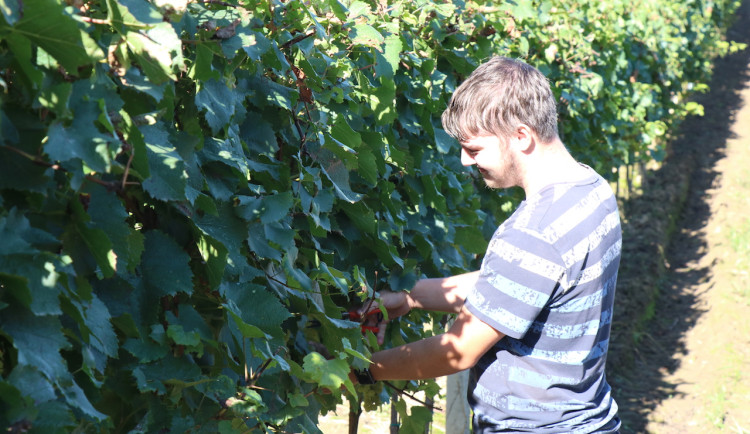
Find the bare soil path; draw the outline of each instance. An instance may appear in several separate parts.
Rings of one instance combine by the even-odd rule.
[[[666,252],[665,272],[658,283],[659,295],[651,306],[653,317],[633,340],[633,369],[627,372],[615,371],[613,381],[624,424],[623,433],[750,433],[750,49],[717,61],[710,93],[699,98],[705,109],[705,116],[688,120],[681,129],[680,135],[673,145],[673,154],[666,164],[674,164],[690,173],[686,200]],[[737,21],[727,39],[748,43],[750,38],[750,2],[746,0],[738,12]],[[669,179],[647,184],[650,189],[669,189]]]

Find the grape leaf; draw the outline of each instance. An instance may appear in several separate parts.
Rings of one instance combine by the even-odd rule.
[[[34,0],[23,2],[23,6],[19,3],[14,4],[3,2],[3,15],[12,26],[5,30],[19,37],[27,38],[33,44],[42,48],[53,57],[71,74],[78,74],[78,69],[91,64],[104,58],[104,53],[94,40],[84,31],[80,29],[74,19],[66,13],[61,4],[54,0]],[[0,21],[0,31],[4,24]]]
[[[189,265],[190,259],[187,254],[172,238],[160,231],[150,231],[145,234],[145,248],[142,256],[141,269],[146,285],[157,295],[174,295],[180,292],[190,294],[193,289],[192,279],[193,273]]]
[[[348,377],[351,369],[347,362],[341,359],[327,360],[318,352],[311,352],[304,357],[303,371],[309,375],[310,380],[331,391],[337,391],[343,384],[355,397],[356,395],[353,385]]]
[[[172,200],[177,201],[185,199],[186,175],[184,168],[184,162],[175,147],[171,145],[168,133],[159,125],[141,127],[141,131],[146,144],[150,177],[143,181],[143,187],[153,198],[161,200]]]
[[[18,351],[18,366],[29,366],[37,369],[44,374],[46,378],[52,381],[58,378],[63,378],[68,374],[67,365],[60,353],[61,350],[70,348],[70,344],[62,332],[62,327],[58,318],[54,316],[37,316],[25,309],[17,308],[0,310],[0,326],[13,340],[13,345]]]

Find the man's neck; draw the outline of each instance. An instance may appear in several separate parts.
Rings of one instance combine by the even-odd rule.
[[[546,186],[559,183],[576,181],[584,179],[590,175],[589,171],[572,157],[560,140],[548,144],[537,145],[532,153],[523,157],[523,187],[527,198],[535,194]]]

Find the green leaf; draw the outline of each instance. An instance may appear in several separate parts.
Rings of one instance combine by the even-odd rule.
[[[365,204],[360,202],[360,203],[349,204],[343,203],[341,204],[341,208],[348,217],[354,222],[355,226],[365,234],[374,234],[377,226],[377,220],[372,210],[368,208]]]
[[[195,48],[195,56],[188,72],[188,76],[193,79],[199,81],[207,81],[211,79],[220,79],[220,72],[213,67],[214,51],[206,44],[197,44]]]
[[[292,282],[287,282],[294,288],[301,288],[304,292],[306,290],[307,298],[314,300],[309,292],[313,290],[313,283],[312,281],[305,272],[296,267],[294,262],[296,255],[296,249],[287,252],[282,262],[282,267],[286,274],[287,278],[292,280]]]
[[[8,24],[12,26],[22,17],[23,13],[22,3],[17,0],[0,0],[0,11]]]
[[[53,384],[49,380],[43,376],[41,372],[34,367],[26,365],[19,365],[13,369],[8,378],[8,382],[21,391],[27,396],[33,399],[34,402],[38,404],[50,401],[56,399],[56,395]]]
[[[240,48],[246,53],[250,60],[258,62],[271,46],[269,40],[261,33],[252,30],[246,26],[241,25],[237,27],[235,35],[228,40],[222,43],[222,47],[226,54],[228,47],[234,54]],[[229,54],[226,56],[231,59],[235,55]]]
[[[228,250],[230,257],[239,255],[243,247],[243,242],[246,238],[248,233],[248,227],[247,222],[237,217],[231,204],[224,202],[219,202],[217,207],[218,215],[207,214],[194,216],[193,220],[198,228],[204,233],[219,242]]]
[[[273,293],[261,286],[253,284],[234,284],[225,282],[220,289],[222,293],[234,306],[229,310],[241,318],[242,322],[257,327],[265,333],[272,336],[279,336],[282,332],[281,323],[290,317],[290,313]]]
[[[704,106],[701,104],[694,101],[690,101],[686,103],[685,108],[686,112],[691,115],[700,116],[704,116]]]
[[[153,23],[154,13],[144,12],[152,7],[143,0],[109,0],[110,7],[115,16],[119,13],[125,23],[122,36],[123,40],[135,57],[139,65],[145,74],[155,84],[160,84],[169,80],[177,80],[177,72],[184,68],[184,60],[182,56],[182,43],[171,24],[166,22]],[[131,12],[139,8],[138,19]],[[144,27],[145,23],[139,20],[147,21],[148,25]]]
[[[69,127],[60,122],[53,123],[47,133],[47,142],[44,146],[44,150],[52,160],[64,162],[74,159],[79,159],[95,172],[106,173],[110,171],[116,151],[120,148],[120,142],[115,136],[99,132],[97,125],[102,111],[98,102],[86,102],[78,103],[74,108],[75,116]],[[85,91],[86,86],[81,86],[79,91]]]
[[[98,270],[102,277],[108,278],[114,275],[116,267],[116,256],[112,248],[112,244],[109,238],[105,232],[99,229],[89,227],[85,222],[89,219],[78,198],[72,198],[69,204],[77,218],[71,225],[63,241],[66,250],[70,252],[71,256],[81,259],[84,259],[80,256],[84,254],[81,250],[77,250],[78,253],[72,253],[76,245],[82,244],[87,250],[91,257],[95,260]]]
[[[433,416],[432,412],[429,408],[421,406],[414,406],[409,409],[411,410],[410,414],[404,418],[402,413],[403,421],[398,433],[409,434],[423,434],[425,426],[429,426]]]
[[[104,354],[110,357],[116,357],[119,347],[119,343],[113,327],[110,321],[110,314],[105,304],[94,294],[92,300],[88,303],[81,303],[79,307],[84,321],[85,332],[84,340],[88,342],[95,348]]]
[[[175,344],[179,345],[183,345],[189,347],[193,347],[198,346],[201,342],[200,335],[195,332],[186,332],[182,326],[178,324],[170,324],[167,329],[167,336],[174,341]]]
[[[520,0],[510,1],[509,2],[511,12],[515,19],[519,21],[532,18],[536,16],[536,12],[535,7],[533,2],[526,1]]]
[[[217,139],[213,137],[206,138],[203,149],[199,154],[201,161],[213,161],[220,162],[231,168],[237,169],[244,176],[248,176],[250,171],[248,163],[252,164],[252,160],[248,160],[244,153],[242,145],[238,137],[230,133],[230,137],[224,140]]]
[[[163,17],[155,6],[143,0],[107,0],[108,8],[107,10],[109,19],[118,31],[127,31],[131,28],[142,28],[146,25],[155,25],[163,22]]]
[[[168,322],[173,325],[181,325],[186,333],[196,333],[203,341],[210,341],[214,340],[213,332],[206,323],[200,312],[198,312],[192,305],[183,303],[179,305],[177,313],[169,312],[166,314]]]
[[[137,387],[142,392],[155,392],[160,395],[166,394],[167,390],[166,384],[188,383],[197,382],[200,378],[200,368],[190,359],[186,357],[177,357],[169,355],[168,356],[150,364],[141,364],[132,371],[135,378]]]
[[[45,86],[41,90],[35,105],[34,106],[39,108],[44,107],[55,113],[62,118],[66,118],[70,116],[70,111],[68,106],[70,97],[74,87],[69,83],[64,82]]]
[[[375,55],[377,60],[375,69],[377,78],[378,77],[392,78],[398,70],[400,61],[400,54],[403,48],[403,45],[400,36],[396,35],[390,35],[385,38],[383,53],[381,55],[380,51],[376,51]]]
[[[24,235],[30,230],[30,225],[28,219],[19,212],[17,208],[12,208],[7,216],[0,216],[0,237],[3,241],[0,245],[0,255],[31,253],[32,254],[37,252],[37,249],[33,248],[29,242],[24,239]]]
[[[192,279],[193,275],[189,265],[190,259],[186,252],[169,236],[160,231],[150,231],[145,234],[145,249],[142,256],[141,268],[145,284],[156,294],[160,296],[169,295],[174,295],[180,292],[191,294],[193,289]]]
[[[229,88],[226,84],[213,79],[210,79],[201,86],[196,95],[195,101],[200,111],[204,112],[205,117],[214,134],[216,134],[227,126],[235,112],[235,99],[236,92]]]
[[[309,375],[310,380],[327,389],[333,392],[337,392],[343,384],[355,397],[356,393],[353,385],[348,377],[351,369],[348,363],[344,360],[339,359],[327,360],[318,352],[311,352],[304,357],[303,369],[305,373]]]
[[[343,337],[342,341],[344,349],[346,353],[355,357],[369,364],[372,362],[369,357],[353,348],[349,340]]]
[[[456,152],[457,146],[457,141],[449,135],[441,128],[434,128],[435,143],[438,151],[443,154],[448,154]]]
[[[353,20],[362,16],[368,17],[372,16],[372,11],[370,7],[366,2],[358,0],[354,0],[349,6],[347,16],[348,20]]]
[[[278,150],[278,146],[273,128],[270,123],[263,118],[261,114],[250,110],[246,115],[245,121],[241,128],[241,137],[248,145],[250,150],[259,155],[265,155],[272,158]]]
[[[590,73],[588,77],[582,79],[582,84],[584,89],[593,97],[598,97],[603,90],[604,82],[602,76],[594,73]]]
[[[158,343],[149,338],[139,339],[131,338],[126,340],[122,347],[139,359],[139,363],[148,363],[165,357],[168,353],[169,347],[161,343]]]
[[[359,167],[358,174],[373,187],[377,184],[379,172],[378,171],[378,164],[377,159],[373,153],[368,149],[364,148],[360,148],[357,152],[358,162]]]
[[[228,250],[220,243],[208,237],[201,236],[198,242],[198,248],[205,266],[209,287],[214,288],[219,286],[223,278],[225,270],[227,266]]]
[[[379,48],[381,44],[383,44],[385,40],[381,33],[371,26],[367,24],[360,23],[353,26],[350,35],[353,45],[361,45]]]
[[[381,84],[369,97],[370,106],[376,116],[376,125],[385,125],[390,124],[396,119],[397,115],[395,104],[396,98],[396,92],[395,83],[391,80],[381,80]]]
[[[299,92],[295,89],[291,88],[270,80],[264,77],[260,77],[253,80],[250,84],[259,95],[264,105],[270,105],[290,111],[294,111],[294,106],[297,102],[299,97]]]
[[[235,201],[236,205],[237,215],[246,220],[260,220],[261,223],[265,224],[277,221],[286,217],[289,213],[294,203],[293,195],[291,191],[260,197],[238,196]]]
[[[350,184],[349,171],[341,160],[337,159],[329,150],[321,149],[315,157],[320,163],[323,172],[332,183],[337,196],[347,202],[354,203],[361,199],[362,195],[352,191]]]
[[[277,261],[281,261],[282,257],[282,251],[273,247],[269,242],[270,240],[267,234],[267,225],[257,222],[255,223],[251,223],[248,228],[247,242],[252,253],[260,257],[271,259]]]
[[[101,421],[107,419],[107,416],[95,409],[84,392],[83,389],[70,378],[65,378],[57,382],[57,383],[60,390],[67,403],[79,409],[88,416]]]
[[[95,229],[101,229],[112,243],[112,250],[116,253],[117,264],[114,268],[118,270],[133,270],[140,262],[140,257],[144,249],[142,232],[134,230],[126,223],[129,216],[122,203],[115,193],[107,191],[104,187],[97,184],[91,184],[87,187],[90,192],[90,198],[87,211],[91,219],[89,226]]]
[[[143,182],[143,187],[153,198],[166,201],[170,200],[177,201],[185,200],[185,189],[187,176],[184,169],[184,162],[175,147],[171,145],[168,133],[158,125],[141,127],[141,130],[146,144],[149,170],[151,176]]]
[[[47,176],[47,169],[13,152],[7,150],[0,146],[0,183],[0,189],[7,189],[20,191],[45,193],[52,185],[51,178]],[[7,136],[4,131],[0,130],[0,141]]]
[[[480,254],[485,253],[488,244],[479,227],[474,226],[457,227],[454,240],[455,244],[461,246],[471,253]]]
[[[270,222],[264,225],[264,232],[267,240],[276,244],[281,252],[285,252],[289,251],[295,247],[295,237],[296,233],[286,222],[278,221]]]
[[[518,38],[519,43],[519,47],[518,50],[522,57],[527,57],[529,54],[530,44],[529,46],[529,41],[526,37],[522,36]]]
[[[225,305],[231,317],[234,321],[241,333],[243,337],[250,338],[267,338],[268,336],[259,328],[253,325],[247,323],[237,314],[234,311],[239,309],[233,303],[230,305]]]
[[[65,378],[68,374],[67,365],[59,351],[70,348],[70,344],[65,337],[62,331],[62,326],[58,318],[54,316],[37,316],[25,309],[16,308],[0,310],[0,327],[13,341],[13,345],[18,351],[17,360],[19,366],[27,366],[35,368],[44,374],[47,379],[54,381],[58,378]]]
[[[105,54],[97,44],[86,32],[82,30],[73,18],[66,13],[61,3],[54,0],[32,0],[23,2],[22,11],[19,2],[16,7],[10,2],[2,4],[3,15],[10,18],[12,26],[8,31],[12,34],[26,38],[33,44],[43,49],[53,57],[71,74],[77,74],[80,67],[86,66],[105,58]]]
[[[362,141],[360,134],[353,130],[344,117],[337,117],[331,128],[331,136],[342,144],[350,148],[356,149],[361,145]]]
[[[42,86],[44,75],[41,69],[35,66],[36,61],[32,57],[33,51],[32,42],[21,34],[12,33],[2,37],[7,43],[20,70],[22,71],[32,88],[37,88]],[[6,33],[2,22],[0,22],[0,35]]]

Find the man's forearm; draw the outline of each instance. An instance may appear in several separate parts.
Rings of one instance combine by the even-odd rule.
[[[410,305],[413,308],[419,308],[425,310],[458,313],[463,305],[466,297],[478,278],[479,272],[477,271],[444,278],[440,278],[420,279],[409,293]]]
[[[370,370],[375,380],[408,380],[434,378],[454,373],[471,367],[497,342],[503,337],[501,333],[471,314],[467,309],[462,309],[451,327],[446,333],[410,343],[394,348],[372,353]]]
[[[462,370],[450,351],[444,335],[438,335],[390,349],[374,353],[372,357],[373,364],[369,367],[373,377],[378,380],[412,380],[434,378],[454,373]]]

